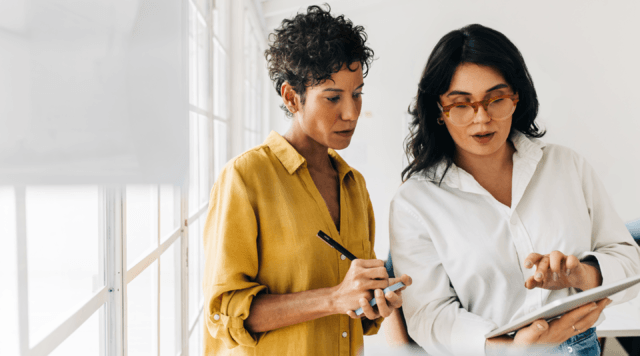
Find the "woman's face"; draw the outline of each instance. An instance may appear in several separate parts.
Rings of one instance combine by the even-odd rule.
[[[299,110],[295,117],[305,135],[324,146],[335,149],[343,149],[348,147],[355,130],[360,113],[362,104],[363,73],[360,63],[351,63],[351,69],[358,68],[353,72],[345,66],[338,72],[333,74],[331,78],[318,85],[306,88],[306,99],[305,104],[300,106]]]
[[[491,155],[506,147],[505,144],[510,132],[512,121],[512,114],[503,120],[492,120],[480,104],[477,113],[469,123],[463,126],[455,126],[449,118],[442,114],[446,126],[456,146],[457,154],[477,156],[484,156]],[[475,102],[491,98],[499,95],[514,94],[512,89],[507,83],[500,72],[490,67],[469,63],[460,64],[454,74],[448,91],[440,96],[440,104],[444,106],[459,102]]]

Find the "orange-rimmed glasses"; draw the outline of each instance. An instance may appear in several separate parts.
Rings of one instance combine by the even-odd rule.
[[[517,94],[511,95],[507,94],[493,97],[485,100],[474,102],[461,102],[443,106],[439,102],[438,104],[446,117],[449,118],[452,123],[459,126],[465,125],[472,121],[478,110],[481,105],[490,117],[495,120],[502,120],[508,118],[515,111],[516,105],[519,99]]]

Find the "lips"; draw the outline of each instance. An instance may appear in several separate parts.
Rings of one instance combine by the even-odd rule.
[[[350,136],[354,133],[355,129],[355,128],[350,130],[336,131],[337,134],[344,136]]]
[[[482,132],[472,135],[475,141],[481,144],[486,144],[490,142],[493,138],[495,136],[495,132]]]

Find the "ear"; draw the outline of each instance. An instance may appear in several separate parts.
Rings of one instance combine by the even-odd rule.
[[[299,107],[300,100],[298,95],[293,88],[288,82],[284,82],[281,87],[281,95],[284,105],[288,108],[289,112],[293,114],[298,111]]]

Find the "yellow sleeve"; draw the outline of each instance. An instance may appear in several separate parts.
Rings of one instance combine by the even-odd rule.
[[[208,330],[212,337],[222,340],[229,349],[239,345],[248,346],[255,346],[264,333],[253,334],[244,328],[244,321],[249,316],[252,299],[259,293],[268,292],[267,287],[254,281],[258,273],[258,255],[257,240],[258,226],[255,212],[248,197],[247,188],[240,173],[236,169],[234,162],[226,166],[217,181],[211,193],[208,213],[205,224],[203,236],[205,260],[203,287],[205,301],[204,318]]]
[[[367,211],[368,213],[369,231],[369,235],[371,250],[370,259],[376,259],[374,248],[375,236],[375,220],[374,213],[371,201],[367,190],[365,185],[365,192],[368,205]],[[380,317],[380,318],[374,320],[370,320],[365,318],[362,319],[363,335],[373,335],[377,334],[380,328],[384,318]]]

